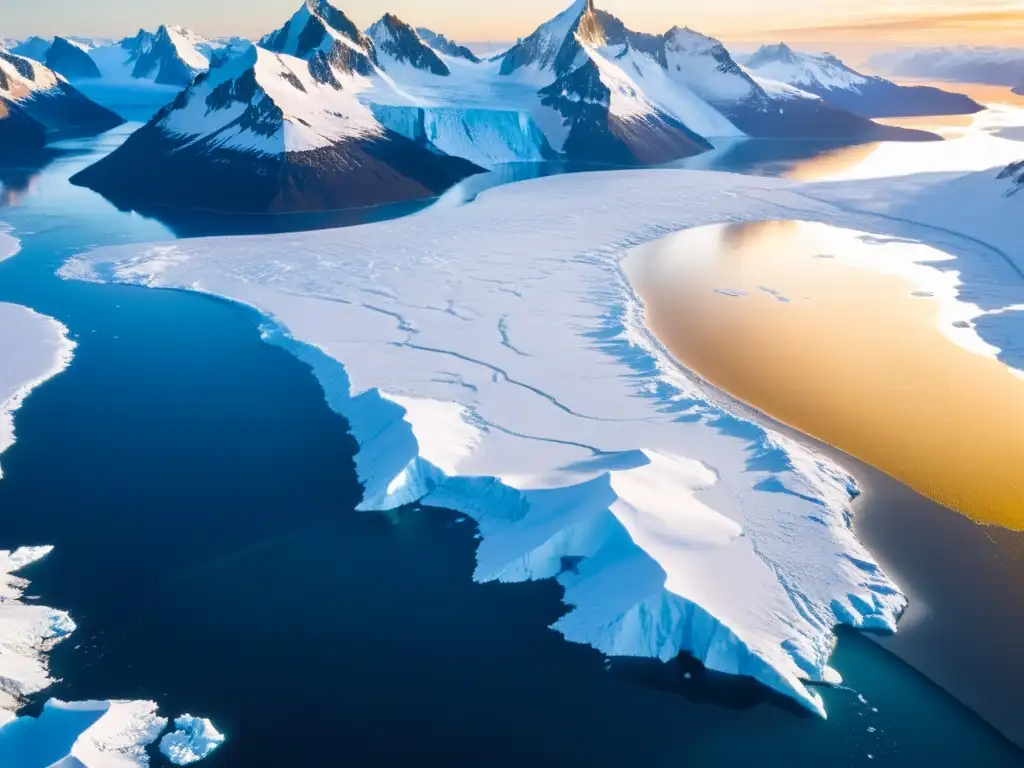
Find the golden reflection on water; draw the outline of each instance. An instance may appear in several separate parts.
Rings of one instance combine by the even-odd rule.
[[[776,418],[872,464],[933,499],[982,522],[1024,530],[1024,381],[998,360],[954,343],[950,338],[976,339],[970,331],[942,330],[939,322],[949,323],[948,307],[939,298],[927,298],[906,271],[888,275],[864,264],[900,258],[900,249],[925,247],[900,243],[870,244],[859,233],[793,221],[734,224],[689,230],[637,249],[625,262],[626,271],[645,304],[649,326],[670,352],[687,367],[725,391]]]
[[[927,131],[941,136],[945,142],[875,142],[832,149],[795,162],[783,175],[798,181],[843,180],[903,175],[915,173],[945,171],[977,171],[1006,165],[1024,157],[1024,96],[1013,94],[1009,87],[961,83],[943,83],[902,81],[906,84],[932,85],[951,91],[964,93],[990,108],[976,114],[877,119],[877,123]]]

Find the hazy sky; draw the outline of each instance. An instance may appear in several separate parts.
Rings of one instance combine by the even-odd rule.
[[[599,6],[623,19],[631,27],[646,31],[663,31],[676,23],[728,40],[835,41],[842,44],[886,46],[958,42],[1024,46],[1024,0],[952,0],[944,5],[934,0],[900,0],[879,5],[858,0],[658,0],[597,0]],[[301,0],[0,0],[0,37],[64,34],[120,36],[164,22],[181,24],[208,35],[260,35],[280,25],[299,5]],[[570,4],[567,0],[335,0],[335,4],[364,27],[388,10],[414,25],[428,25],[455,38],[470,41],[514,39],[533,30],[538,24]]]

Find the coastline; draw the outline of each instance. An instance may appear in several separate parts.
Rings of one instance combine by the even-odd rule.
[[[1024,666],[1019,664],[1019,649],[1024,641],[1024,594],[1017,586],[1024,581],[1024,533],[981,524],[928,498],[870,464],[772,417],[767,413],[719,388],[671,356],[673,363],[712,392],[729,408],[833,461],[856,479],[861,494],[852,503],[854,533],[909,600],[893,634],[866,631],[865,636],[927,677],[974,712],[1017,747],[1024,750],[1024,689]]]
[[[750,408],[765,425],[789,435],[840,464],[858,480],[862,493],[854,505],[854,531],[908,597],[908,607],[893,634],[865,633],[870,639],[913,667],[971,709],[1019,748],[1024,748],[1024,667],[1019,662],[1019,650],[1024,640],[1024,593],[1018,587],[1024,580],[1024,533],[980,524],[925,497],[904,484],[860,460],[774,420],[769,416]]]
[[[5,368],[0,373],[0,456],[15,443],[14,414],[34,390],[62,372],[70,365],[77,344],[70,339],[67,327],[58,321],[20,305],[0,303],[0,358],[5,359]],[[0,462],[0,480],[3,475]]]

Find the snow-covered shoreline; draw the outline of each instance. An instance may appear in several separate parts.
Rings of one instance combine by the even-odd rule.
[[[69,612],[22,600],[30,582],[18,572],[50,555],[52,546],[30,546],[0,551],[0,765],[49,765],[69,759],[75,764],[95,768],[112,765],[148,766],[146,747],[158,738],[168,721],[158,715],[155,701],[121,701],[63,702],[50,698],[39,718],[15,715],[29,697],[53,685],[48,656],[54,647],[77,629]],[[76,345],[63,323],[23,306],[0,302],[0,443],[1,455],[15,442],[14,415],[32,391],[65,370],[71,363]],[[19,240],[0,230],[0,261],[19,252]],[[217,747],[208,745],[203,757]],[[0,477],[2,482],[2,459],[0,454]]]
[[[5,363],[0,372],[0,455],[15,442],[14,415],[32,391],[67,368],[71,361],[76,344],[68,337],[68,329],[59,322],[19,305],[0,303],[0,357]],[[2,463],[0,463],[0,478],[2,478]]]
[[[513,581],[557,577],[573,610],[554,627],[572,641],[591,644],[606,653],[667,658],[689,651],[714,670],[749,675],[824,715],[820,697],[802,681],[836,681],[828,662],[836,623],[893,630],[906,600],[852,533],[850,503],[857,491],[853,478],[800,444],[729,412],[724,400],[680,369],[644,328],[641,308],[618,264],[631,247],[683,228],[724,221],[798,217],[881,234],[932,238],[938,232],[812,199],[821,190],[787,181],[712,173],[650,170],[553,177],[487,191],[471,206],[431,210],[399,221],[333,231],[99,249],[65,265],[63,277],[197,290],[246,304],[266,315],[265,337],[311,365],[332,408],[346,416],[360,445],[356,468],[366,489],[362,509],[387,510],[412,502],[455,509],[475,518],[481,533],[476,579]],[[977,259],[977,244],[947,233],[933,243],[955,256]]]

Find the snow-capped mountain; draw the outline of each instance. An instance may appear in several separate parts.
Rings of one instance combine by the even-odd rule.
[[[506,77],[525,77],[548,83],[540,90],[545,104],[560,113],[569,134],[565,142],[566,154],[583,159],[649,163],[673,159],[706,149],[708,138],[741,135],[795,138],[822,138],[848,140],[937,138],[924,133],[890,129],[828,104],[804,90],[751,76],[738,66],[721,42],[687,29],[674,28],[659,36],[629,30],[619,19],[596,8],[592,0],[578,0],[573,6],[544,24],[501,57],[499,73]],[[594,150],[597,134],[606,135],[599,149]],[[619,149],[609,156],[612,145]]]
[[[796,51],[783,43],[763,46],[746,60],[747,69],[756,76],[785,83],[818,96],[834,106],[865,117],[894,117],[947,114],[970,114],[983,110],[982,106],[963,94],[953,93],[932,87],[914,86],[902,86],[883,78],[865,75],[856,71],[831,54],[811,54]]]
[[[355,96],[365,84],[364,78],[336,67],[325,72],[326,59],[316,53],[309,61],[252,46],[243,53],[217,62],[209,72],[201,74],[118,150],[72,178],[73,183],[91,187],[117,202],[256,212],[319,210],[370,205],[435,196],[453,184],[481,169],[464,159],[442,155],[385,128]]]
[[[174,25],[162,25],[150,41],[142,41],[137,49],[131,76],[138,79],[148,79],[163,85],[188,85],[197,74],[208,69],[214,54],[222,52],[225,46],[205,38],[185,28]]]
[[[1008,196],[1016,194],[1024,189],[1024,161],[1019,161],[1008,166],[996,176],[998,180],[1008,180],[1010,186],[1005,194]]]
[[[323,76],[335,71],[347,74],[373,75],[377,61],[376,51],[372,40],[366,35],[342,12],[326,0],[305,0],[302,6],[282,27],[261,39],[258,45],[270,51],[309,60],[315,69]]]
[[[929,78],[1010,86],[1018,86],[1024,76],[1024,48],[1009,48],[962,46],[926,48],[902,48],[877,54],[871,57],[866,65],[869,69],[894,76]]]
[[[373,41],[377,50],[378,62],[386,71],[394,68],[388,64],[402,64],[440,76],[449,76],[451,71],[438,55],[420,36],[413,28],[390,13],[385,15],[367,29],[366,33]]]
[[[39,62],[0,49],[0,148],[16,150],[27,147],[41,147],[49,140],[62,137],[99,134],[124,122],[119,116],[87,98],[54,72]]]
[[[460,58],[475,63],[480,63],[481,59],[474,54],[470,49],[451,40],[444,35],[433,31],[425,27],[417,27],[416,31],[424,42],[436,51],[454,58]]]
[[[53,40],[36,36],[32,36],[24,40],[15,42],[9,45],[8,50],[12,54],[29,58],[43,63],[48,52],[52,44]]]
[[[86,45],[63,37],[57,36],[45,54],[44,64],[51,69],[68,79],[100,78],[101,74],[99,68],[90,56]]]

